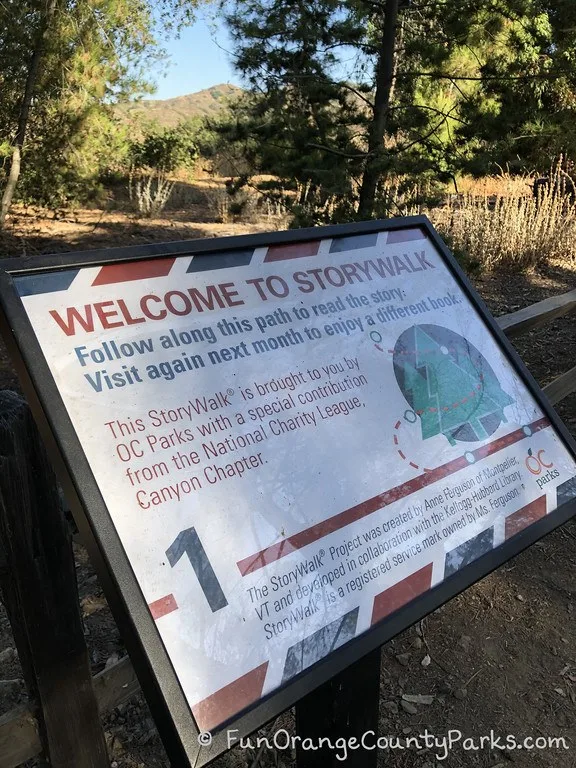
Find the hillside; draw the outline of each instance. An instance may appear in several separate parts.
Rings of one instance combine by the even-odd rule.
[[[183,120],[198,117],[212,116],[222,109],[228,100],[241,93],[241,89],[236,86],[228,84],[220,84],[197,92],[174,98],[162,100],[144,100],[119,104],[116,108],[117,113],[123,120],[130,121],[135,118],[153,121],[164,127],[171,127]]]

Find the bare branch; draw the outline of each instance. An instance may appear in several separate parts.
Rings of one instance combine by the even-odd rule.
[[[420,104],[398,105],[394,105],[390,107],[390,110],[394,110],[409,109],[415,108],[430,111],[434,113],[450,119],[460,123],[464,125],[469,125],[468,122],[458,117],[451,115],[452,109],[450,113],[443,112],[443,111],[431,106]]]
[[[546,73],[519,75],[501,75],[465,76],[457,76],[446,73],[431,71],[433,72],[404,72],[397,75],[397,79],[403,79],[423,77],[428,77],[432,79],[445,79],[453,82],[458,81],[474,81],[478,82],[493,81],[519,81],[542,80],[552,80],[569,75],[575,74],[569,71],[561,71]]]
[[[450,112],[444,115],[441,121],[434,126],[430,131],[423,136],[419,137],[416,139],[403,146],[398,147],[392,154],[399,154],[403,152],[420,143],[424,142],[436,133],[436,132],[451,117],[451,112],[455,109],[457,105],[455,105]]]
[[[308,142],[306,145],[307,148],[316,149],[349,159],[361,159],[366,158],[368,153],[363,152],[354,154],[345,152],[340,150],[316,143]]]

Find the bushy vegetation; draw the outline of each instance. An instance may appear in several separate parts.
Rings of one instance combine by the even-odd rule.
[[[205,205],[218,220],[254,219],[263,214],[297,227],[425,211],[469,266],[523,268],[536,266],[543,258],[571,258],[575,215],[571,199],[562,200],[553,182],[537,201],[530,186],[560,153],[576,158],[576,21],[576,3],[570,0],[325,0],[212,0],[231,32],[235,65],[246,85],[217,117],[188,121],[162,129],[146,122],[142,111],[114,106],[148,90],[146,63],[162,55],[159,32],[171,34],[190,22],[197,0],[30,0],[0,5],[0,228],[13,199],[51,207],[105,203],[111,187],[127,191],[134,210],[142,216],[160,216],[178,180],[189,179],[199,167],[215,176],[202,193]]]
[[[155,129],[150,130],[139,139],[131,142],[129,150],[130,169],[129,174],[129,194],[139,213],[149,217],[154,217],[160,215],[168,202],[175,183],[170,177],[178,169],[192,169],[198,155],[194,128],[187,124],[183,124],[173,128],[161,130]]]
[[[444,206],[433,208],[426,212],[468,270],[498,270],[518,271],[529,270],[549,261],[576,265],[576,206],[571,196],[558,194],[557,188],[553,184],[544,187],[538,198],[531,195],[518,197],[499,193],[494,195],[467,193],[461,197],[450,197]],[[503,188],[507,180],[502,178]]]
[[[161,56],[160,36],[177,30],[190,21],[195,0],[24,0],[20,2],[0,3],[0,186],[2,193],[0,228],[4,223],[14,197],[53,207],[71,202],[88,200],[96,195],[98,177],[110,166],[121,164],[128,150],[126,130],[113,115],[114,103],[151,90],[143,68]]]
[[[393,178],[409,178],[411,183],[446,184],[465,173],[479,176],[494,173],[498,165],[517,172],[532,168],[547,168],[552,157],[563,151],[574,155],[576,103],[576,38],[567,31],[576,25],[576,3],[541,0],[418,0],[309,0],[288,5],[282,0],[229,0],[227,19],[234,43],[236,65],[248,84],[247,94],[237,103],[229,120],[218,125],[224,149],[237,146],[248,167],[242,177],[273,175],[275,183],[266,182],[266,191],[284,198],[298,225],[352,220],[390,213],[385,187]]]

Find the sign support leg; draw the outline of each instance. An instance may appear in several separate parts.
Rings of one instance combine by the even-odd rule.
[[[0,588],[13,629],[31,700],[31,706],[37,716],[45,760],[54,768],[106,768],[110,765],[94,692],[79,606],[74,558],[69,530],[60,506],[55,478],[26,402],[19,396],[11,392],[0,392],[0,567]]]
[[[296,733],[299,738],[296,749],[296,768],[335,768],[344,764],[349,768],[376,768],[378,750],[348,749],[346,761],[337,760],[336,755],[342,756],[342,750],[338,751],[327,746],[317,750],[305,749],[304,739],[309,739],[315,747],[322,737],[329,738],[333,745],[337,739],[357,739],[359,745],[364,733],[371,730],[376,735],[367,737],[368,744],[374,744],[378,734],[381,649],[378,648],[302,699],[296,706]]]

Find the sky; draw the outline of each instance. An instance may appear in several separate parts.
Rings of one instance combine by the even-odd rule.
[[[171,40],[164,44],[169,59],[162,66],[158,66],[148,74],[157,86],[156,93],[145,98],[160,99],[167,99],[192,93],[216,85],[227,83],[242,86],[242,82],[232,66],[231,53],[233,46],[223,22],[215,17],[214,12],[199,10],[194,25],[183,30],[179,39]],[[362,79],[358,72],[353,75],[353,62],[357,56],[357,52],[342,48],[340,52],[340,62],[334,73],[339,77]]]
[[[165,75],[157,69],[152,75],[157,85],[157,92],[149,98],[158,99],[165,99],[192,93],[214,85],[225,83],[240,85],[240,80],[233,70],[228,52],[232,47],[224,25],[207,16],[198,14],[197,20],[192,27],[185,29],[178,40],[170,40],[165,46],[170,59],[162,67],[168,71]]]

